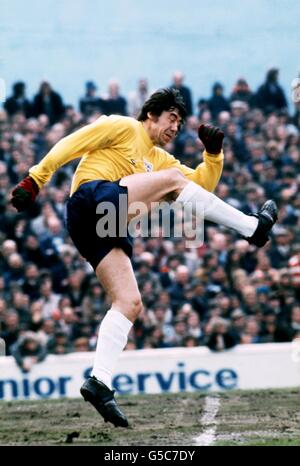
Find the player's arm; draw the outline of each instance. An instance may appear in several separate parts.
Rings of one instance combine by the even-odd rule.
[[[26,210],[35,200],[38,193],[42,186],[50,180],[52,176],[60,167],[73,160],[97,149],[104,148],[120,140],[126,131],[126,128],[119,118],[101,117],[93,123],[84,127],[60,140],[40,162],[29,170],[29,175],[16,186],[12,193],[12,203],[18,211]]]
[[[222,173],[224,156],[222,146],[224,135],[222,131],[212,126],[206,125],[201,125],[199,128],[199,136],[205,148],[203,156],[203,162],[195,169],[190,168],[181,163],[173,156],[164,151],[160,151],[159,162],[159,167],[155,169],[164,169],[174,167],[179,168],[186,177],[198,184],[208,191],[212,192],[216,187],[220,179]]]
[[[223,164],[224,156],[223,151],[220,151],[218,155],[214,156],[206,151],[204,151],[203,158],[203,162],[196,168],[191,176],[187,176],[190,180],[195,182],[201,186],[208,191],[213,192],[215,189],[221,177],[223,168]]]
[[[113,145],[113,141],[118,138],[120,131],[120,124],[118,120],[105,117],[101,117],[94,122],[84,127],[65,137],[59,141],[41,161],[38,165],[33,166],[29,171],[29,175],[33,178],[39,188],[49,181],[51,177],[60,167],[73,160],[80,157],[89,152],[106,147],[109,145]]]

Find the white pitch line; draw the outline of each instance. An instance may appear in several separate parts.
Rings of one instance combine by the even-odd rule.
[[[208,396],[205,398],[204,413],[200,421],[200,422],[204,429],[204,432],[197,437],[194,438],[195,445],[200,446],[208,446],[212,444],[216,439],[216,429],[217,425],[216,416],[218,412],[220,404],[220,398],[217,396]]]

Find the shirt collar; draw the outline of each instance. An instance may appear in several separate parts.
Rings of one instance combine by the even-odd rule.
[[[141,130],[140,133],[143,141],[149,150],[150,149],[154,146],[154,145],[153,141],[150,138],[143,125],[141,121],[139,121],[140,126]]]

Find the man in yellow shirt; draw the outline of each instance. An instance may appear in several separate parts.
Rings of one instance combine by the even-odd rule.
[[[233,228],[251,243],[261,247],[269,240],[268,235],[277,218],[277,209],[273,201],[267,201],[256,215],[246,215],[222,201],[212,193],[221,177],[223,158],[222,145],[224,134],[219,129],[208,125],[200,125],[199,136],[205,146],[204,161],[194,170],[183,165],[163,149],[177,134],[186,116],[186,110],[180,94],[176,90],[163,89],[154,93],[145,103],[137,119],[113,115],[101,117],[93,123],[66,137],[56,144],[40,163],[30,169],[29,174],[13,191],[12,203],[19,211],[24,210],[34,201],[40,189],[60,166],[76,158],[82,157],[73,177],[70,197],[66,205],[66,226],[73,241],[82,256],[91,263],[99,280],[112,302],[112,306],[103,319],[100,327],[92,375],[81,387],[81,393],[85,400],[90,402],[106,420],[117,426],[128,427],[128,421],[117,405],[112,388],[112,375],[119,357],[127,342],[127,337],[135,320],[142,309],[142,302],[130,260],[132,249],[130,234],[101,236],[97,228],[98,208],[104,203],[110,203],[115,209],[116,232],[127,230],[130,208],[139,201],[149,213],[156,203],[170,196],[182,205],[189,204],[195,213],[200,203],[205,219]],[[119,201],[122,194],[126,196],[127,202],[121,206]]]

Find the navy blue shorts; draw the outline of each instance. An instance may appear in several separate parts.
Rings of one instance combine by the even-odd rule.
[[[128,234],[127,223],[127,210],[128,206],[127,199],[127,188],[119,185],[120,180],[113,182],[102,180],[97,180],[82,184],[78,189],[68,200],[65,206],[65,225],[74,244],[82,256],[96,269],[100,261],[115,247],[120,248],[131,258],[133,246],[133,238]],[[96,208],[100,202],[110,202],[115,206],[116,216],[116,236],[99,237],[96,230],[97,223],[104,214],[96,214]],[[126,204],[123,203],[119,204],[119,198],[120,194],[126,194]],[[125,224],[121,225],[124,236],[118,236],[120,219]],[[120,218],[120,205],[125,209]]]

